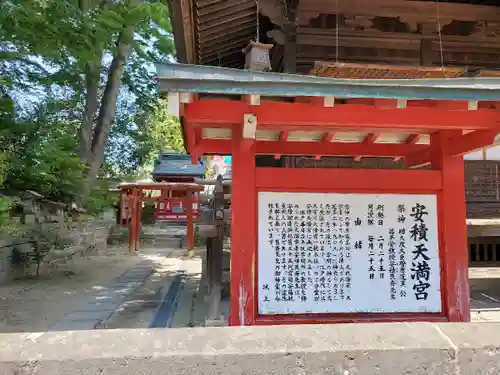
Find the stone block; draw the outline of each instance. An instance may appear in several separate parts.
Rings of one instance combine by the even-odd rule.
[[[488,322],[484,323],[440,324],[436,326],[453,344],[456,348],[457,356],[457,365],[460,370],[460,374],[489,375],[498,375],[500,371],[500,323],[493,323]]]
[[[449,339],[440,332],[431,324],[417,324],[397,323],[386,324],[306,325],[263,327],[200,328],[129,330],[99,330],[68,332],[52,332],[34,336],[23,334],[11,334],[1,335],[3,345],[0,351],[0,373],[13,373],[13,368],[20,373],[43,375],[78,375],[99,374],[114,375],[137,374],[159,375],[163,374],[244,375],[308,375],[403,375],[448,375],[457,373],[456,349]],[[463,374],[476,374],[463,371]]]

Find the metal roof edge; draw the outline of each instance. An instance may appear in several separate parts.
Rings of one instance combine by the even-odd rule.
[[[188,92],[243,95],[248,94],[255,94],[279,96],[333,96],[343,98],[378,98],[446,100],[493,101],[500,100],[500,78],[466,78],[430,79],[351,80],[276,73],[267,73],[236,69],[170,63],[157,66],[157,76],[161,92]]]

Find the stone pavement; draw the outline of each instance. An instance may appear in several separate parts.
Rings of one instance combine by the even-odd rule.
[[[84,305],[79,309],[67,315],[54,326],[51,329],[55,331],[78,330],[85,330],[97,328],[101,326],[106,326],[106,322],[123,303],[126,299],[128,295],[132,293],[148,279],[158,264],[149,259],[141,260],[138,265],[127,271],[90,297]],[[170,253],[170,249],[157,250],[164,260]]]
[[[472,321],[483,322],[500,322],[500,268],[479,267],[469,268],[469,278],[471,294],[470,307],[471,305],[471,317]]]

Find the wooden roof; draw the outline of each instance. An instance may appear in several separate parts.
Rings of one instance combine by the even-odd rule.
[[[309,74],[322,77],[360,79],[424,79],[447,78],[454,78],[463,76],[467,70],[463,68],[451,67],[430,67],[408,66],[382,65],[321,62],[315,62],[314,67]]]
[[[201,163],[192,165],[191,156],[178,153],[161,153],[152,173],[153,177],[157,178],[163,176],[187,176],[185,177],[193,176],[197,177],[204,176],[206,171],[204,166]]]
[[[185,63],[194,63],[204,65],[239,67],[243,66],[244,58],[242,50],[250,40],[254,40],[256,36],[256,0],[169,0],[170,10],[179,61]]]
[[[296,72],[308,74],[316,61],[337,61],[350,63],[440,66],[458,66],[474,70],[479,68],[498,69],[500,64],[500,4],[493,0],[459,0],[435,1],[383,0],[338,0],[338,9],[335,1],[323,0],[258,0],[260,15],[260,41],[276,45],[271,52],[274,72],[283,70],[284,45],[288,35],[292,35],[296,45]],[[244,56],[241,50],[257,36],[256,0],[169,0],[169,4],[179,62],[185,63],[240,68],[244,67]]]
[[[462,155],[497,142],[500,131],[500,80],[496,78],[478,78],[389,80],[385,79],[357,80],[271,73],[260,73],[234,69],[168,64],[159,68],[160,91],[169,92],[169,110],[181,116],[186,136],[186,150],[197,157],[206,154],[231,154],[233,137],[255,139],[255,154],[260,155],[314,155],[320,157],[326,155],[365,157],[384,157],[396,160],[403,158],[409,166],[418,166],[428,163],[431,157],[430,138],[436,132],[447,131],[450,136],[448,152],[452,155]]]
[[[119,184],[118,189],[123,190],[135,188],[147,190],[160,190],[185,191],[204,191],[204,186],[194,183],[187,183],[165,182],[128,182]]]

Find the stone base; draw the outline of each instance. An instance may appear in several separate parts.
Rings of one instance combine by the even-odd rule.
[[[123,330],[100,330],[19,334],[4,334],[2,338],[4,343],[0,352],[0,374],[75,375],[101,374],[112,375],[140,374],[157,375],[203,374],[208,375],[266,375],[273,374],[330,375],[334,374],[347,375],[448,375],[452,374],[475,375],[498,374],[500,366],[500,324],[490,323],[448,324],[413,323],[389,323],[381,324],[308,325],[216,328]]]

